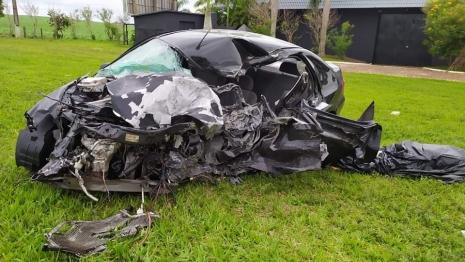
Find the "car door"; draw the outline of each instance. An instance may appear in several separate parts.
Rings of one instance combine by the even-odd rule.
[[[316,74],[321,85],[321,91],[325,101],[328,103],[332,100],[335,94],[339,87],[339,84],[336,77],[330,67],[319,61],[315,58],[307,54],[306,57],[316,73]]]

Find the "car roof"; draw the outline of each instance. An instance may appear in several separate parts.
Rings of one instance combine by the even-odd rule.
[[[158,37],[162,40],[187,52],[191,51],[192,48],[197,46],[205,36],[205,39],[201,42],[203,43],[222,42],[221,40],[230,39],[243,39],[261,48],[269,53],[276,50],[286,48],[301,48],[301,47],[279,39],[263,35],[250,32],[233,30],[221,29],[211,29],[209,33],[207,29],[199,29],[195,30],[178,31],[161,35]]]

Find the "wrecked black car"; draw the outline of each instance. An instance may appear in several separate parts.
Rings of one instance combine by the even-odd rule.
[[[342,74],[339,69],[326,63],[308,50],[277,39],[252,33],[224,30],[190,30],[153,37],[130,49],[112,63],[105,65],[93,76],[82,76],[47,95],[25,114],[27,127],[19,133],[16,150],[16,164],[32,171],[32,179],[64,188],[81,190],[94,200],[99,200],[88,191],[150,192],[154,194],[164,191],[169,192],[181,183],[193,180],[210,180],[214,176],[229,176],[233,182],[240,182],[239,174],[262,172],[278,174],[320,169],[347,157],[368,163],[376,157],[380,146],[381,127],[373,121],[374,104],[370,105],[357,122],[337,116],[344,102]]]

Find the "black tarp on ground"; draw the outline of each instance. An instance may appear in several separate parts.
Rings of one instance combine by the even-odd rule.
[[[442,180],[447,183],[462,182],[465,180],[465,150],[456,147],[445,145],[423,144],[412,141],[403,141],[403,142],[392,144],[382,148],[373,162],[369,163],[359,163],[352,158],[347,158],[340,160],[336,166],[344,170],[349,171],[365,173],[377,173],[395,176],[424,177],[431,177]]]

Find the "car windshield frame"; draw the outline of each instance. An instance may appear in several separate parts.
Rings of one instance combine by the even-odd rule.
[[[125,53],[120,57],[105,67],[100,69],[95,76],[104,77],[120,78],[129,75],[143,75],[157,73],[176,72],[182,72],[190,74],[190,70],[183,67],[182,64],[183,55],[173,48],[167,43],[158,38],[154,38],[146,42]]]

